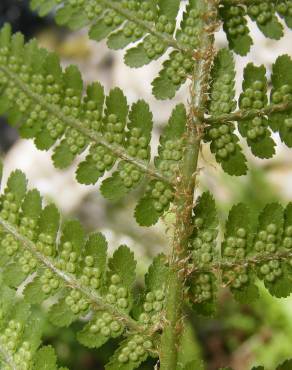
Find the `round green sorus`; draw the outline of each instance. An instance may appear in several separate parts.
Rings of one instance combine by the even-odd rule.
[[[66,298],[65,300],[66,304],[70,307],[71,311],[75,314],[79,314],[79,313],[87,311],[89,307],[89,305],[88,301],[84,298],[83,298],[81,293],[79,290],[73,289],[70,293]]]
[[[229,236],[226,240],[226,244],[223,250],[223,256],[229,260],[234,261],[242,260],[246,257],[247,238],[248,234],[246,228],[240,227],[234,232],[234,236]],[[237,266],[235,270],[226,270],[224,273],[224,281],[234,289],[239,289],[243,286],[249,281],[248,276],[247,269],[241,266]]]
[[[258,4],[249,5],[247,9],[248,14],[260,25],[264,25],[269,22],[272,18],[273,13],[272,15],[273,10],[270,3],[265,1],[262,1]]]
[[[224,71],[224,73],[222,73],[218,76],[216,76],[216,79],[212,86],[211,97],[210,101],[209,110],[212,115],[218,115],[226,113],[230,113],[234,108],[234,81],[235,77],[233,72],[228,73],[228,71]]]
[[[214,144],[215,151],[216,153],[216,157],[220,160],[226,160],[235,152],[236,148],[236,143],[235,139],[232,134],[232,129],[229,125],[225,124],[222,125],[217,127],[214,127],[210,128],[208,134],[210,139]]]
[[[246,13],[244,7],[234,5],[229,7],[226,13],[226,21],[225,19],[226,32],[233,38],[235,38],[243,36],[249,33],[248,27],[247,26],[247,22],[245,18]]]
[[[192,57],[184,55],[182,52],[176,51],[171,54],[171,60],[168,67],[167,66],[166,73],[167,77],[176,85],[180,85],[184,83],[193,66],[193,62]]]
[[[260,117],[256,117],[249,121],[248,120],[247,137],[247,138],[251,140],[255,140],[263,138],[266,134],[268,130],[267,125],[267,124],[264,118]]]
[[[94,334],[99,333],[99,332],[103,335],[107,337],[113,337],[113,338],[117,337],[122,333],[123,329],[123,325],[110,314],[110,313],[104,312],[101,317],[97,318],[96,320],[92,322],[89,328],[89,331]]]
[[[126,363],[130,361],[136,362],[140,360],[145,356],[146,352],[152,349],[153,347],[153,342],[145,337],[141,335],[134,335],[136,336],[132,337],[122,349],[121,352],[118,357],[118,361],[121,363]]]
[[[150,196],[153,201],[154,210],[160,214],[162,214],[168,208],[174,196],[173,190],[167,185],[161,181],[155,181],[155,183],[147,186],[146,191],[146,193]]]
[[[148,35],[144,40],[142,45],[149,59],[152,59],[157,57],[164,53],[166,49],[166,45],[157,37],[153,35]]]
[[[286,83],[279,88],[272,91],[271,98],[272,103],[277,104],[283,103],[286,102],[291,102],[292,100],[292,87]]]
[[[271,223],[266,226],[264,230],[260,230],[256,236],[255,245],[255,250],[262,253],[273,254],[277,251],[278,245],[278,229],[277,224]],[[282,275],[282,269],[279,261],[275,260],[272,260],[268,262],[262,263],[259,269],[260,274],[262,275],[265,282],[269,283],[273,283],[278,277]],[[290,241],[284,238],[283,243],[283,247],[290,249]],[[292,239],[291,241],[291,247],[292,245]]]
[[[257,80],[253,82],[251,86],[244,90],[241,96],[240,103],[240,107],[244,109],[260,109],[264,107],[265,103],[265,94],[264,92],[265,88],[265,84],[263,81]]]
[[[195,303],[201,303],[207,301],[211,299],[213,295],[212,288],[212,283],[210,275],[206,273],[201,273],[196,276],[196,283],[194,287],[194,297]]]

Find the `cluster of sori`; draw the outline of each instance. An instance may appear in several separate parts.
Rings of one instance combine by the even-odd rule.
[[[12,256],[17,252],[19,248],[19,244],[17,240],[10,234],[6,234],[6,235],[2,237],[1,243],[2,251],[3,249],[8,256]]]
[[[197,9],[193,9],[187,8],[187,10],[184,16],[181,30],[178,31],[177,36],[177,40],[181,43],[186,47],[191,49],[195,49],[199,46],[200,32],[200,11]]]
[[[105,26],[115,28],[119,26],[123,23],[125,19],[122,15],[118,14],[115,10],[111,9],[106,11],[103,16],[99,21],[103,23],[104,23]]]
[[[196,283],[194,286],[194,292],[195,302],[193,303],[202,303],[202,302],[210,300],[212,297],[212,278],[211,274],[205,273],[195,274]]]
[[[258,4],[252,4],[248,6],[247,11],[250,17],[256,21],[259,25],[264,25],[270,21],[272,19],[273,15],[273,10],[271,7],[271,2],[265,1],[260,0],[259,2],[258,0]]]
[[[212,127],[209,131],[209,136],[214,144],[216,155],[220,160],[224,160],[228,159],[230,155],[231,155],[235,152],[236,148],[236,142],[234,136],[233,138],[232,128],[230,124],[223,124],[217,127]]]
[[[292,226],[287,226],[284,231],[283,246],[283,247],[287,249],[291,249],[292,247]]]
[[[21,337],[23,330],[23,325],[18,321],[14,320],[10,320],[5,330],[0,336],[0,342],[1,346],[9,355],[13,361],[16,365],[21,366],[21,369],[26,370],[31,369],[31,364],[32,354],[30,348],[30,344],[27,342],[23,342],[20,348],[19,347],[19,341]],[[7,366],[7,370],[11,370],[10,366]],[[18,350],[16,351],[17,348],[19,348]],[[5,369],[5,367],[2,368]]]
[[[245,18],[246,13],[243,7],[233,5],[235,6],[230,6],[226,12],[226,20],[225,24],[226,28],[226,32],[233,38],[235,38],[248,34],[249,32],[247,25],[247,22]]]
[[[193,65],[192,58],[192,57],[179,51],[175,51],[171,53],[168,68],[167,66],[166,71],[167,77],[174,83],[172,84],[178,85],[183,84],[186,80],[187,77],[190,73]]]
[[[96,171],[98,171],[99,177],[103,175],[105,171],[111,169],[115,161],[115,157],[113,156],[111,151],[105,147],[101,145],[90,146],[90,155],[89,153],[90,160],[92,160],[96,168]],[[89,160],[89,158],[86,159]]]
[[[126,363],[130,361],[133,362],[137,362],[142,360],[145,356],[145,354],[153,348],[153,344],[151,340],[140,335],[136,335],[132,337],[122,349],[121,352],[118,357],[118,361],[121,363]]]
[[[40,233],[38,237],[38,241],[36,243],[36,248],[43,254],[47,256],[53,256],[53,255],[55,251],[54,243],[54,239],[51,235],[42,233]]]
[[[18,212],[19,208],[16,202],[15,201],[15,195],[9,191],[5,191],[1,198],[2,210],[1,208],[0,214],[1,218],[15,225],[18,221]]]
[[[89,305],[88,301],[84,298],[79,290],[75,289],[74,288],[66,298],[65,301],[66,303],[74,314],[79,314],[79,313],[87,311],[89,307]]]
[[[166,47],[165,43],[160,40],[157,36],[153,35],[148,35],[144,40],[142,44],[146,54],[149,59],[153,59],[160,56],[165,52],[166,48]]]
[[[179,164],[183,156],[184,140],[182,139],[178,139],[176,140],[167,140],[161,148],[159,153],[160,155],[159,157],[160,161],[158,166],[162,173],[168,178],[172,178],[176,175],[179,168]]]
[[[122,7],[136,13],[137,17],[140,19],[150,22],[155,20],[156,16],[156,14],[149,1],[144,1],[140,2],[135,0],[122,0],[121,3]]]
[[[140,38],[143,34],[143,30],[133,22],[129,21],[130,22],[126,22],[125,26],[123,28],[123,33],[125,37],[130,38]]]
[[[124,139],[124,124],[118,120],[118,117],[114,114],[110,114],[106,117],[104,125],[104,136],[106,140],[110,143],[122,144],[122,143]]]
[[[191,239],[189,247],[193,250],[193,257],[197,264],[199,268],[203,267],[206,264],[210,263],[213,259],[216,245],[216,241],[217,231],[215,230],[208,230],[205,226],[202,218],[199,217],[195,219],[196,234],[195,237]]]
[[[276,9],[278,13],[282,16],[292,16],[292,1],[290,0],[285,0],[281,2],[278,2],[276,5]]]
[[[110,285],[108,289],[108,291],[105,297],[107,303],[114,305],[121,309],[126,309],[129,307],[128,290],[123,286],[122,281],[119,275],[117,274],[113,274],[110,278]]]
[[[74,129],[69,129],[66,131],[65,140],[68,145],[70,152],[74,155],[75,155],[83,151],[84,147],[86,144],[86,139],[78,130]]]
[[[140,180],[142,176],[142,174],[137,168],[134,164],[129,163],[125,162],[122,162],[119,168],[120,168],[119,174],[125,187],[130,188],[136,185]]]
[[[158,17],[156,24],[156,30],[159,32],[170,34],[170,35],[173,34],[173,33],[175,29],[175,23],[169,21],[167,17],[168,16],[162,15]]]
[[[86,127],[96,131],[100,131],[102,124],[102,114],[97,108],[97,103],[85,96],[83,99],[83,116],[82,121],[85,126]]]
[[[81,7],[83,8],[86,15],[89,20],[92,20],[97,17],[101,15],[103,11],[103,7],[96,1],[94,0],[84,1],[86,0],[69,0],[70,5],[74,8],[75,7]]]
[[[42,291],[46,294],[49,294],[53,292],[59,288],[60,284],[60,283],[59,279],[55,276],[51,270],[47,269],[45,269],[45,270],[41,276],[40,279],[42,285],[41,287]]]
[[[109,313],[105,312],[95,320],[91,322],[89,329],[89,330],[92,334],[96,334],[99,333],[104,336],[107,337],[112,337],[114,338],[120,336],[124,328],[123,324],[118,320],[117,320]]]
[[[235,104],[233,100],[234,96],[234,75],[228,73],[224,73],[217,77],[216,80],[212,86],[211,99],[209,108],[211,115],[218,115],[226,113],[230,113],[234,108]]]
[[[37,265],[37,260],[33,257],[32,253],[27,250],[25,250],[19,258],[19,262],[21,266],[21,271],[22,269],[23,273],[27,274],[29,273],[35,269]]]
[[[292,101],[292,87],[286,83],[279,88],[275,90],[274,89],[271,96],[271,100],[273,104],[288,103]],[[287,129],[292,129],[292,120],[291,118],[287,118],[284,120],[284,124]]]
[[[148,139],[144,136],[143,135],[141,129],[134,127],[133,129],[129,131],[128,135],[129,135],[127,142],[128,146],[127,147],[127,151],[132,157],[136,157],[142,160],[146,160],[149,156],[149,154],[147,148],[149,144],[149,139]]]
[[[252,120],[248,121],[247,136],[248,139],[253,140],[257,140],[265,136],[268,129],[267,125],[267,121],[262,117],[254,117]]]
[[[87,255],[84,260],[85,265],[81,273],[80,280],[81,284],[87,286],[88,286],[94,289],[99,289],[101,286],[101,279],[102,275],[101,271],[98,267],[94,267],[95,261],[93,256]]]
[[[50,120],[50,118],[48,118],[48,114],[46,110],[41,107],[41,105],[37,104],[35,106],[26,112],[30,112],[29,113],[25,123],[26,128],[31,128],[36,127],[40,120],[42,122],[46,119]],[[59,124],[57,127],[57,124],[56,124],[54,133],[57,139],[57,132],[63,133],[62,132],[64,131],[64,127]],[[24,106],[25,106],[27,110],[27,106],[31,103],[27,98],[23,92],[19,91],[20,97],[21,99],[25,99],[26,102]],[[13,94],[9,93],[9,89],[6,90],[9,94],[9,100],[13,102]],[[18,103],[17,104],[19,109],[22,113],[23,108],[20,102]],[[14,91],[18,90],[14,87]],[[51,133],[50,129],[49,132]]]
[[[274,254],[277,250],[279,240],[278,234],[280,230],[278,228],[276,224],[271,223],[257,233],[256,237],[255,246],[254,244],[255,250],[259,253],[263,253]],[[259,270],[263,277],[266,282],[274,282],[277,277],[281,276],[282,270],[280,264],[277,260],[271,260],[270,262],[264,263],[260,266]]]
[[[228,236],[224,244],[223,253],[223,258],[230,261],[243,261],[247,253],[247,231],[243,227],[239,227],[234,236]],[[225,283],[233,288],[238,289],[245,285],[248,281],[248,276],[247,269],[239,263],[238,266],[235,266],[234,269],[224,271],[224,279]]]
[[[144,311],[140,314],[139,319],[140,322],[147,327],[149,325],[159,323],[160,319],[161,312],[163,308],[165,295],[164,290],[160,289],[159,289],[152,292],[148,292],[146,295],[144,304],[143,305],[143,309]]]
[[[35,219],[27,217],[22,217],[20,221],[20,224],[19,229],[20,233],[28,238],[28,239],[33,240],[36,234],[37,223]]]
[[[260,109],[264,107],[265,103],[265,84],[263,81],[257,80],[251,84],[251,86],[244,90],[241,96],[240,103],[240,107],[244,109]]]
[[[150,196],[153,200],[153,204],[155,211],[162,214],[168,207],[174,196],[172,189],[167,185],[164,183],[160,181],[155,181],[148,185],[146,189],[146,193],[150,195]]]
[[[57,266],[60,270],[70,272],[68,273],[73,273],[76,271],[78,259],[78,254],[73,250],[73,246],[71,242],[70,241],[66,241],[62,246],[62,247],[59,260],[57,262]]]

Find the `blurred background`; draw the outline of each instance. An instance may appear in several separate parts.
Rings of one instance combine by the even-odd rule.
[[[4,159],[5,166],[4,179],[14,168],[20,168],[26,173],[32,187],[37,187],[46,198],[54,201],[66,217],[77,217],[88,231],[97,229],[106,234],[111,250],[126,242],[135,252],[138,262],[138,274],[142,284],[142,277],[148,266],[152,257],[161,251],[167,252],[168,239],[167,235],[168,225],[172,220],[171,213],[155,227],[144,229],[137,226],[132,216],[135,204],[139,191],[116,203],[105,202],[101,197],[96,186],[83,186],[76,183],[74,173],[75,165],[65,171],[59,171],[54,168],[49,153],[36,150],[32,142],[19,139],[17,132],[8,126],[4,117],[0,117],[0,154]],[[203,319],[192,315],[183,350],[191,356],[198,356],[206,362],[206,370],[214,370],[224,366],[230,366],[237,370],[249,370],[251,365],[262,364],[268,370],[273,370],[285,359],[291,357],[292,329],[292,298],[282,299],[275,299],[260,285],[261,296],[259,300],[250,306],[241,305],[235,302],[227,291],[221,291],[217,314],[213,318]],[[106,91],[115,86],[121,87],[126,93],[130,102],[143,98],[150,103],[155,118],[155,134],[153,140],[153,150],[154,154],[160,132],[166,121],[173,106],[179,101],[187,101],[187,87],[181,90],[174,101],[158,102],[151,95],[151,81],[161,65],[161,60],[146,67],[136,70],[131,70],[123,64],[123,52],[110,52],[104,43],[94,43],[87,38],[87,30],[80,32],[70,32],[65,29],[57,28],[52,17],[40,18],[29,10],[28,1],[8,0],[0,0],[0,26],[7,21],[12,24],[14,31],[22,31],[27,38],[36,37],[41,45],[60,54],[64,66],[73,63],[79,66],[86,84],[97,79],[105,86]],[[277,154],[272,160],[257,160],[246,152],[249,159],[250,171],[247,176],[236,178],[225,175],[217,165],[207,147],[203,150],[200,163],[201,175],[200,192],[207,188],[213,192],[217,201],[221,219],[224,220],[231,205],[240,201],[246,202],[256,214],[266,203],[276,200],[285,203],[292,199],[292,168],[291,153],[275,134],[275,138],[278,143]],[[57,350],[60,363],[74,370],[102,370],[107,359],[117,344],[113,340],[100,350],[89,350],[79,345],[74,336],[81,325],[76,324],[68,329],[57,330],[44,320],[46,343],[51,343]],[[270,72],[270,68],[277,55],[285,53],[292,54],[291,31],[287,30],[284,37],[277,43],[263,37],[255,26],[250,24],[256,45],[246,58],[236,57],[237,79],[237,87],[239,91],[244,65],[249,61],[259,64],[264,63]],[[226,37],[220,32],[215,36],[218,47],[226,46]],[[153,369],[154,363],[150,361],[143,365],[141,369]]]

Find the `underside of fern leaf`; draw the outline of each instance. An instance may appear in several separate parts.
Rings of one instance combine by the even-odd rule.
[[[132,252],[125,246],[120,246],[111,258],[107,259],[107,242],[102,234],[96,232],[86,238],[80,223],[69,219],[60,228],[60,216],[55,206],[50,204],[42,208],[41,197],[36,190],[27,190],[27,180],[21,171],[15,171],[10,176],[5,190],[0,199],[1,248],[0,259],[4,283],[15,289],[30,276],[34,277],[25,287],[23,292],[25,301],[32,304],[39,304],[54,297],[55,303],[48,308],[48,316],[53,324],[59,326],[67,326],[79,318],[90,316],[90,320],[77,335],[79,342],[94,349],[103,345],[111,338],[126,337],[106,369],[115,369],[117,359],[121,369],[135,368],[149,356],[156,356],[156,347],[159,336],[152,335],[159,329],[164,302],[164,282],[167,275],[166,258],[161,255],[155,259],[147,274],[145,292],[141,298],[141,307],[136,307],[134,316],[130,315],[134,305],[133,290],[136,263]]]
[[[1,332],[0,339],[0,361],[1,369],[6,370],[38,370],[42,369],[59,370],[69,370],[57,366],[55,352],[51,346],[40,347],[42,331],[42,322],[41,318],[31,312],[30,305],[20,298],[16,296],[15,291],[9,288],[1,280],[0,291],[0,328]]]

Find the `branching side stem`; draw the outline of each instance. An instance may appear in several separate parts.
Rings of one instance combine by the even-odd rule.
[[[68,286],[73,289],[80,291],[84,297],[88,299],[91,304],[92,308],[97,311],[103,310],[111,313],[114,317],[125,325],[130,331],[137,332],[145,332],[141,325],[134,320],[130,317],[121,312],[113,306],[111,304],[107,304],[102,296],[97,295],[95,291],[82,285],[73,275],[65,272],[57,268],[52,259],[44,255],[38,251],[34,243],[23,235],[19,233],[18,229],[13,225],[6,221],[0,218],[0,224],[4,229],[7,232],[13,236],[17,240],[21,243],[23,247],[27,250],[44,266],[53,272],[60,279]]]
[[[196,176],[202,135],[204,123],[204,113],[211,67],[214,55],[213,44],[213,33],[216,27],[216,19],[218,4],[216,0],[198,0],[197,7],[204,10],[201,16],[204,22],[201,33],[200,47],[198,52],[194,57],[194,65],[192,79],[190,104],[187,128],[186,143],[182,165],[176,188],[176,200],[174,206],[174,211],[176,214],[176,219],[175,232],[169,264],[169,278],[168,280],[165,319],[165,325],[161,339],[160,358],[160,370],[176,370],[179,345],[180,332],[183,326],[182,313],[182,304],[184,301],[184,285],[186,277],[187,263],[187,244],[192,231],[192,212],[194,200],[194,192],[196,184]]]
[[[271,104],[262,109],[258,110],[254,109],[250,110],[238,110],[232,113],[228,114],[224,114],[216,116],[212,116],[205,119],[206,124],[220,124],[228,122],[236,121],[240,122],[242,120],[251,119],[256,117],[268,116],[274,113],[292,111],[292,102],[285,102],[287,103],[275,104]]]

